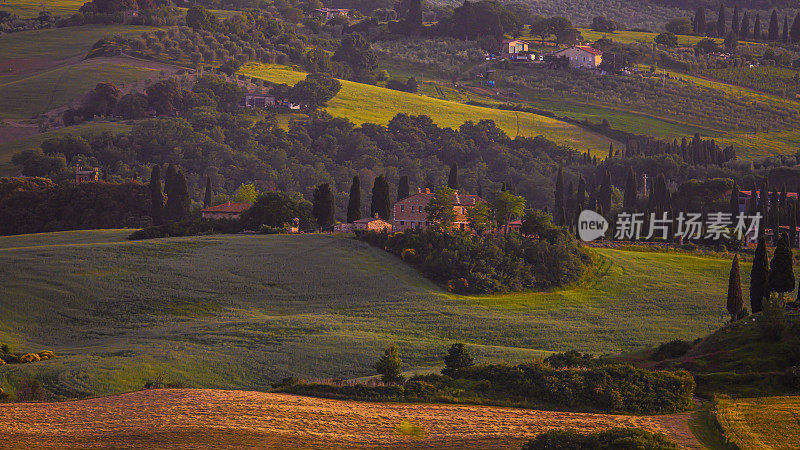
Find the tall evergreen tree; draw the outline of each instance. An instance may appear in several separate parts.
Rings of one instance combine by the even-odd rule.
[[[160,166],[156,164],[152,166],[149,185],[151,201],[151,216],[154,224],[159,224],[163,222],[164,206],[164,196],[162,191],[162,187],[160,173]]]
[[[697,10],[697,11],[694,17],[693,24],[693,30],[695,34],[700,36],[705,35],[706,31],[706,23],[705,8],[701,5]]]
[[[729,203],[729,211],[731,214],[733,219],[735,220],[739,213],[739,189],[738,184],[734,181],[730,196]]]
[[[789,29],[788,16],[785,15],[784,17],[783,30],[781,38],[781,41],[785,43],[789,43]]]
[[[727,296],[727,310],[731,316],[731,320],[734,321],[739,318],[739,314],[743,307],[742,289],[741,285],[739,263],[738,255],[735,254],[729,276],[729,282]]]
[[[351,223],[357,220],[361,219],[361,192],[360,179],[358,176],[354,176],[352,182],[350,190],[347,211],[347,222]]]
[[[773,9],[772,13],[771,13],[767,36],[769,41],[774,42],[779,40],[779,29],[778,16],[777,11]]]
[[[750,20],[747,11],[745,11],[741,22],[740,29],[740,39],[748,39],[750,36]]]
[[[609,149],[608,158],[606,159],[611,160],[614,156],[614,151],[613,142],[609,144]]]
[[[629,166],[629,169],[627,173],[625,189],[623,197],[623,208],[627,211],[632,211],[636,209],[638,199],[637,196],[638,187],[635,173],[632,166]]]
[[[761,22],[760,15],[759,13],[756,13],[755,23],[754,21],[752,36],[754,41],[760,41],[762,38]]]
[[[792,250],[789,243],[789,240],[786,234],[782,234],[778,241],[770,264],[769,279],[769,291],[778,293],[783,297],[785,293],[794,291],[795,279],[792,266],[793,262]]]
[[[601,207],[604,214],[611,214],[611,203],[612,191],[613,187],[611,183],[610,173],[606,170],[603,175],[602,182],[598,194],[598,202]]]
[[[177,171],[174,165],[170,163],[167,167],[164,178],[163,185],[163,191],[168,197],[171,190],[172,190],[175,179],[176,179]]]
[[[325,183],[318,186],[313,193],[312,212],[320,229],[324,231],[330,229],[333,225],[335,213],[335,202],[333,193],[328,183]]]
[[[579,178],[578,185],[576,195],[576,208],[578,213],[587,208],[587,204],[588,198],[587,200],[586,184],[584,179],[582,176]]]
[[[717,36],[720,37],[725,36],[727,32],[726,11],[724,4],[721,4],[720,7],[717,20],[716,29]]]
[[[383,175],[378,175],[375,180],[373,185],[370,212],[371,218],[377,214],[379,218],[386,220],[390,220],[391,203],[388,183]]]
[[[454,190],[459,190],[458,171],[458,163],[453,163],[450,167],[448,178],[448,187]]]
[[[734,34],[738,36],[740,31],[740,21],[738,5],[735,5],[734,7],[731,24],[731,30],[732,30]]]
[[[190,199],[186,179],[182,172],[176,172],[172,178],[171,187],[167,195],[167,200],[165,210],[168,220],[177,221],[184,220],[188,215],[190,204]]]
[[[553,210],[555,214],[555,222],[559,225],[563,225],[565,218],[561,216],[562,207],[564,206],[564,190],[563,169],[559,166],[555,183],[554,200],[554,205]]]
[[[796,15],[790,29],[789,35],[791,43],[800,42],[800,10]]]
[[[210,206],[211,206],[213,192],[212,194],[212,186],[210,176],[207,176],[207,178],[204,197],[203,207],[206,208]]]
[[[399,178],[397,193],[397,201],[408,197],[410,194],[409,177],[406,175],[404,175]]]
[[[751,307],[751,311],[755,314],[763,310],[763,300],[769,293],[769,288],[768,284],[769,276],[769,264],[766,247],[766,240],[763,236],[759,236],[758,242],[753,261],[750,278],[750,288],[749,288]]]

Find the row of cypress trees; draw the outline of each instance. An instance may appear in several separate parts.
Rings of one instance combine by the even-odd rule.
[[[793,259],[792,250],[787,234],[781,234],[771,260],[767,256],[766,240],[763,236],[759,238],[751,269],[749,294],[752,313],[757,313],[762,311],[764,307],[764,300],[769,298],[772,292],[778,293],[781,297],[795,289],[795,278],[793,270]],[[727,309],[733,320],[741,319],[743,310],[743,301],[738,254],[733,261],[729,276],[729,282],[727,300]],[[797,294],[800,301],[800,287]]]
[[[738,4],[733,11],[730,32],[741,39],[748,39],[761,40],[765,37],[767,41],[788,43],[800,41],[800,12],[797,13],[790,28],[788,16],[784,16],[782,34],[777,9],[772,11],[767,29],[766,37],[763,33],[760,14],[756,13],[751,34],[750,29],[750,19],[746,10],[740,21]],[[715,34],[719,37],[724,37],[728,33],[727,24],[727,13],[723,3],[719,10],[715,29],[708,29],[706,20],[705,7],[699,7],[693,19],[693,32],[698,35]]]

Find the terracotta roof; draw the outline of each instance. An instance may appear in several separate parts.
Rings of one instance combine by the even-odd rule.
[[[352,223],[369,223],[375,221],[389,222],[380,218],[370,217],[372,218],[364,218],[356,220]]]
[[[795,192],[787,192],[787,197],[790,198],[797,198],[798,194]],[[743,194],[748,196],[752,196],[752,191],[747,190],[749,191],[739,190],[740,194]],[[780,191],[770,191],[769,195],[773,192],[774,192],[778,195],[780,195]],[[761,191],[756,191],[759,192]]]
[[[504,39],[502,42],[505,44],[515,42],[519,42],[527,44],[529,44],[529,42],[524,40],[518,39]]]
[[[596,55],[601,55],[604,53],[601,51],[593,48],[589,46],[573,46],[571,47],[565,48],[557,51],[554,53],[560,53],[574,48],[577,49],[585,51],[588,53]]]
[[[473,205],[482,200],[483,199],[476,195],[464,194],[457,194],[458,202],[454,200],[453,205]],[[416,198],[423,198],[426,202],[431,200],[435,194],[431,193],[414,193],[403,199],[397,201],[396,203],[409,203],[406,201]]]
[[[252,206],[252,203],[235,203],[227,202],[227,203],[202,209],[201,212],[226,213],[240,213],[248,209]]]

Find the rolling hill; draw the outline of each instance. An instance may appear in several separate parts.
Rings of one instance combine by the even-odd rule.
[[[521,361],[572,348],[587,352],[614,353],[650,346],[676,338],[691,339],[708,334],[725,320],[724,295],[729,264],[726,260],[679,255],[598,249],[605,261],[594,279],[583,286],[551,292],[471,297],[453,296],[433,285],[395,257],[357,241],[330,235],[216,236],[126,242],[127,230],[74,232],[0,238],[0,264],[7,269],[0,286],[5,294],[0,300],[0,339],[17,351],[56,350],[62,357],[37,363],[0,366],[0,386],[13,394],[15,384],[27,374],[37,376],[56,399],[110,394],[141,388],[148,378],[179,382],[189,387],[267,389],[270,383],[290,375],[317,378],[351,378],[374,374],[372,365],[384,345],[398,343],[408,370],[429,370],[440,365],[447,342],[464,341],[477,361]]]
[[[611,139],[580,127],[547,117],[528,113],[518,113],[474,106],[384,88],[365,84],[342,80],[342,89],[327,107],[327,112],[334,116],[347,118],[357,124],[366,122],[385,124],[398,113],[419,114],[429,115],[438,126],[457,127],[467,120],[478,121],[482,119],[491,119],[510,136],[520,135],[532,137],[542,135],[554,141],[583,151],[588,148],[598,152],[607,152]],[[276,83],[293,84],[305,78],[306,73],[294,71],[285,66],[249,64],[240,69],[241,74]],[[614,145],[622,145],[616,141]]]

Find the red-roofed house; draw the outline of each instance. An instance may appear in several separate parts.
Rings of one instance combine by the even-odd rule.
[[[241,214],[253,205],[250,203],[232,203],[229,201],[227,203],[202,209],[201,212],[201,217],[204,219],[238,220],[241,216]]]
[[[555,52],[551,55],[558,57],[566,57],[569,61],[571,67],[585,69],[597,69],[602,62],[602,52],[589,46],[573,46],[568,48],[562,49]]]
[[[424,209],[434,195],[428,188],[423,192],[418,188],[418,192],[396,202],[393,207],[392,213],[393,217],[392,226],[394,231],[402,231],[410,229],[417,229],[426,228],[429,224],[427,214]],[[463,230],[468,228],[468,221],[466,215],[467,210],[475,205],[483,199],[475,195],[467,195],[456,193],[453,197],[453,207],[455,214],[455,220],[452,228]]]

